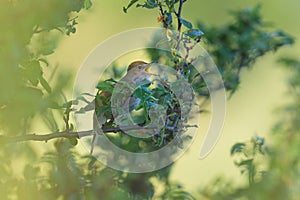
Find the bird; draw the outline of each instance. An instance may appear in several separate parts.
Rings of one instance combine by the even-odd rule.
[[[94,101],[95,105],[93,121],[93,126],[94,132],[91,145],[90,154],[92,154],[97,140],[97,136],[102,127],[106,123],[112,123],[114,119],[111,112],[100,112],[102,107],[109,107],[111,96],[112,98],[112,92],[104,91],[100,91],[96,96]],[[144,61],[138,60],[133,62],[128,66],[126,74],[119,80],[119,83],[124,82],[134,87],[144,84],[149,82],[152,74],[149,70],[153,62],[148,63]],[[140,101],[138,98],[131,96],[129,102],[129,112],[135,109],[138,105]]]

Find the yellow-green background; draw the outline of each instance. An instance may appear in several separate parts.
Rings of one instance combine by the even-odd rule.
[[[267,22],[272,22],[273,25],[296,37],[296,44],[291,47],[286,47],[274,54],[269,54],[258,61],[251,70],[242,71],[241,84],[238,90],[227,102],[227,111],[225,124],[222,135],[212,152],[203,160],[198,159],[201,143],[209,122],[209,118],[204,116],[201,118],[200,127],[197,138],[188,151],[176,163],[171,178],[185,185],[185,187],[192,191],[208,183],[215,177],[220,175],[237,181],[237,183],[243,183],[243,179],[234,165],[229,153],[231,147],[234,143],[247,140],[252,136],[256,134],[267,138],[273,123],[275,123],[278,115],[274,112],[275,108],[285,103],[289,99],[286,95],[286,85],[287,73],[275,62],[277,57],[291,55],[299,58],[300,46],[297,40],[300,33],[300,24],[298,19],[298,15],[300,4],[300,0],[267,0],[261,1],[253,0],[249,1],[233,0],[188,0],[183,11],[183,16],[187,19],[194,21],[200,20],[208,24],[220,25],[233,19],[228,14],[229,10],[239,9],[256,5],[257,3],[261,3],[262,7],[262,15]],[[100,43],[111,36],[130,29],[146,27],[158,27],[159,25],[156,20],[158,13],[157,11],[131,8],[128,14],[122,13],[122,7],[126,5],[128,1],[122,0],[94,0],[92,9],[84,12],[80,16],[76,34],[69,37],[65,36],[60,42],[58,48],[54,54],[50,56],[50,62],[66,68],[75,74],[84,60],[91,51]],[[80,146],[77,148],[84,148]]]

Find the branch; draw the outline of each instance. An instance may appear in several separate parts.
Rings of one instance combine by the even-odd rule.
[[[77,132],[70,132],[66,131],[50,133],[49,134],[41,135],[32,134],[17,136],[13,137],[7,136],[0,136],[0,144],[7,143],[23,142],[28,141],[44,141],[46,142],[52,139],[61,138],[79,138],[89,136],[91,136],[95,134],[94,130],[90,130]],[[119,127],[114,127],[104,128],[101,130],[105,133],[112,132],[116,133],[117,132],[121,132],[133,130],[148,129],[154,129],[158,127],[150,126],[146,127],[138,126],[125,126],[121,128]]]
[[[179,50],[180,43],[181,37],[181,26],[182,28],[181,16],[183,3],[185,2],[184,0],[180,0],[178,9],[177,13],[175,10],[174,12],[177,18],[178,28],[177,26],[178,35],[178,39],[177,44],[175,49],[178,50]]]
[[[96,134],[94,130],[86,130],[88,131],[70,132],[66,131],[50,133],[49,134],[41,135],[31,134],[12,137],[10,136],[0,136],[0,144],[13,143],[29,141],[44,141],[46,142],[52,139],[61,138],[80,138],[88,136],[92,136]],[[159,127],[155,126],[149,126],[145,127],[136,125],[132,126],[123,126],[122,128],[118,127],[116,127],[102,128],[103,133],[114,133],[121,132],[125,134],[127,133],[123,131],[137,130],[146,129],[156,129]],[[198,127],[195,125],[185,125],[184,127],[190,128],[193,127]],[[166,127],[167,129],[174,130],[174,128],[170,127]]]
[[[181,19],[182,8],[183,4],[185,1],[184,0],[180,0],[178,9],[177,14],[175,11],[175,15],[177,16],[178,25],[178,29],[177,29],[180,34],[181,30],[182,24],[180,19]]]
[[[161,2],[158,2],[160,13],[163,18],[162,20],[164,28],[168,28],[168,24],[164,16],[165,16],[165,14],[163,10]]]
[[[0,143],[13,143],[17,142],[34,141],[43,141],[47,142],[49,140],[57,138],[76,138],[88,136],[93,134],[93,130],[87,130],[89,131],[73,132],[66,132],[68,131],[56,132],[52,133],[43,135],[30,134],[26,135],[12,137],[10,136],[1,136],[0,139],[1,142]]]

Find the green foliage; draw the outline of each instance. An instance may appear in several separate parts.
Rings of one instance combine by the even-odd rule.
[[[158,20],[166,30],[166,34],[168,39],[168,43],[171,48],[171,52],[165,52],[158,50],[149,49],[148,52],[152,60],[160,60],[160,64],[166,64],[176,70],[178,74],[178,79],[182,78],[187,80],[194,85],[197,86],[205,84],[203,80],[198,80],[198,82],[193,83],[195,79],[199,75],[195,67],[191,64],[194,59],[190,54],[190,51],[200,42],[201,38],[204,33],[200,29],[194,28],[193,24],[187,20],[182,17],[182,10],[185,2],[185,0],[152,0],[147,2],[141,6],[137,3],[137,7],[143,7],[149,10],[148,4],[152,5],[151,9],[155,8],[159,11],[160,15],[158,18]],[[198,87],[193,87],[198,94],[202,92]],[[134,5],[135,1],[131,1],[127,7]],[[207,90],[205,95],[202,95],[207,97]],[[185,50],[185,54],[181,53]],[[155,38],[152,40],[155,41]]]
[[[271,32],[267,31],[269,27],[267,27],[261,16],[260,10],[260,6],[256,6],[255,8],[236,11],[232,11],[231,13],[234,19],[230,23],[217,27],[207,27],[202,23],[197,24],[205,33],[205,37],[204,41],[209,51],[212,55],[223,77],[226,89],[232,93],[235,92],[238,87],[240,80],[240,71],[244,68],[250,68],[257,60],[259,58],[269,52],[273,52],[284,46],[293,44],[294,39],[286,33],[280,30],[276,30]]]
[[[190,29],[194,28],[193,27],[192,23],[182,18],[179,18],[180,21],[186,28]]]
[[[186,192],[182,186],[177,184],[174,184],[167,187],[166,190],[165,194],[162,195],[161,199],[171,200],[175,199],[176,200],[195,200],[195,199],[190,193]]]
[[[300,77],[300,62],[291,58],[281,58],[279,62],[286,65],[286,68],[291,72],[289,83],[289,95],[293,98],[292,102],[285,106],[279,111],[280,116],[279,120],[275,125],[272,132],[272,145],[269,145],[267,150],[265,147],[264,139],[256,136],[248,142],[235,144],[231,150],[231,155],[235,156],[238,161],[235,161],[236,166],[248,173],[248,180],[250,184],[246,186],[224,187],[220,186],[229,181],[222,180],[213,188],[206,187],[206,188],[200,191],[202,197],[205,197],[209,199],[279,199],[297,199],[300,194],[298,189],[300,185],[300,173],[299,164],[300,166],[299,151],[300,140],[299,133],[299,121],[300,117],[299,94],[300,82],[298,81]],[[260,176],[257,169],[261,166],[265,166]],[[258,159],[261,155],[263,159]],[[218,192],[214,190],[218,188]]]
[[[231,151],[231,155],[237,157],[235,163],[237,167],[241,168],[241,172],[242,174],[246,172],[248,175],[248,180],[249,184],[253,184],[257,176],[261,175],[265,173],[265,171],[259,169],[259,167],[256,163],[260,156],[260,155],[264,155],[267,151],[267,149],[265,146],[264,142],[264,138],[261,138],[257,136],[254,136],[249,143],[237,143],[232,147]]]
[[[172,48],[172,55],[169,55],[164,52],[159,52],[148,51],[152,60],[159,60],[164,64],[171,66],[180,71],[193,85],[194,91],[203,97],[210,95],[207,90],[205,82],[201,78],[199,73],[190,62],[194,59],[188,54],[193,48],[202,39],[205,46],[208,51],[213,57],[216,64],[222,76],[226,90],[232,94],[237,90],[240,82],[240,73],[243,68],[251,68],[259,58],[270,52],[274,52],[283,46],[291,45],[294,41],[293,37],[280,30],[269,31],[270,27],[262,19],[260,11],[260,6],[237,11],[231,11],[233,18],[232,22],[216,27],[206,25],[200,22],[195,26],[178,15],[178,11],[174,9],[169,14],[178,18],[179,22],[178,27],[182,32],[181,42],[187,54],[183,56],[179,51],[178,41]],[[157,1],[158,5],[162,5],[161,16],[161,21],[164,27],[168,28],[175,27],[164,20],[167,19],[166,15],[170,7],[177,5],[179,1],[167,5],[166,1]],[[187,29],[181,30],[181,23]],[[172,25],[175,21],[170,21]]]
[[[37,113],[42,112],[44,119],[51,118],[51,110],[47,110],[55,104],[61,104],[62,100],[59,93],[63,87],[54,89],[45,76],[43,72],[45,67],[51,67],[47,60],[47,56],[53,53],[57,45],[58,39],[61,32],[65,32],[66,34],[75,33],[76,18],[70,19],[70,17],[84,8],[88,8],[90,4],[88,0],[73,0],[59,1],[57,0],[40,2],[35,0],[27,1],[1,1],[0,6],[1,13],[0,50],[0,91],[2,95],[0,97],[0,116],[1,132],[17,135],[29,129],[32,119]],[[58,78],[58,82],[63,80]]]
[[[166,145],[176,137],[179,137],[179,133],[184,131],[179,129],[182,126],[184,117],[182,115],[183,110],[180,106],[177,98],[170,88],[171,87],[182,87],[182,85],[174,86],[174,82],[170,85],[161,79],[157,79],[153,83],[147,82],[134,90],[132,96],[139,99],[139,102],[130,113],[135,123],[143,126],[150,125],[151,122],[155,121],[155,125],[161,124],[164,128],[160,130],[152,137],[145,139],[136,138],[128,136],[122,132],[116,133],[112,136],[109,134],[107,135],[111,140],[115,144],[123,149],[133,152],[149,152],[157,150],[163,146]],[[97,88],[96,105],[102,105],[96,107],[97,116],[103,118],[104,115],[106,120],[101,122],[104,128],[112,128],[117,127],[112,116],[110,97],[113,91],[116,82],[112,78],[98,83]],[[157,108],[166,110],[167,117],[165,120],[162,115],[156,114],[161,112],[157,111],[152,112]],[[152,87],[148,87],[152,84],[156,85]],[[98,95],[106,93],[110,95]],[[120,93],[120,99],[123,94],[124,93]],[[158,108],[158,105],[163,106]]]

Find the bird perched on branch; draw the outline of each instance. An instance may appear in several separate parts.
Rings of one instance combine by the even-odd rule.
[[[95,100],[95,108],[93,120],[93,126],[95,134],[93,136],[90,153],[92,154],[97,139],[97,135],[100,131],[103,125],[108,122],[113,122],[113,117],[111,112],[105,112],[104,109],[110,108],[111,99],[113,91],[101,91],[97,93]],[[120,82],[125,82],[132,86],[138,86],[143,83],[148,82],[152,74],[148,71],[152,63],[147,63],[143,61],[135,61],[130,64],[127,69],[127,72],[124,77],[120,79]],[[129,113],[136,108],[140,101],[140,99],[135,97],[131,96],[129,102]]]

